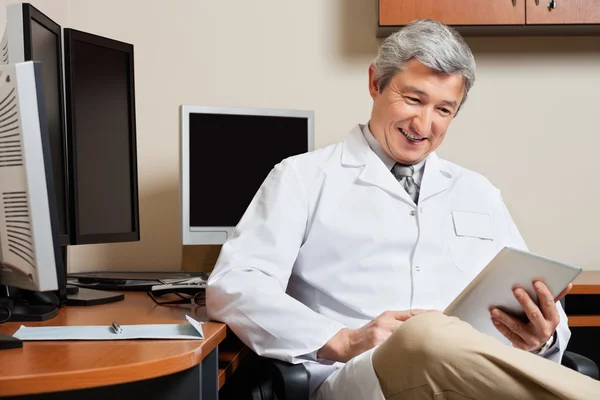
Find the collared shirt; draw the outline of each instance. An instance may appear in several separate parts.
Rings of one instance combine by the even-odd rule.
[[[366,140],[371,148],[375,153],[382,161],[386,167],[390,172],[396,162],[381,146],[370,130],[368,123],[364,125],[362,130]],[[413,178],[415,182],[420,187],[423,175],[426,159],[422,159],[419,163],[413,165],[414,169],[414,173]]]

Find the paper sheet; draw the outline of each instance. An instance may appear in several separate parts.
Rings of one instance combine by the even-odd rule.
[[[65,326],[31,327],[21,326],[13,336],[22,340],[113,340],[136,339],[204,339],[201,323],[186,315],[189,324],[158,324],[136,325],[121,325],[122,333],[115,333],[111,326]]]

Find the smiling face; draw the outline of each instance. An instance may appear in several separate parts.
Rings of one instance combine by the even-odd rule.
[[[379,80],[376,75],[372,64],[369,70],[369,90],[374,102],[369,127],[373,135],[385,151],[397,162],[405,164],[416,164],[422,160],[442,143],[449,125],[458,110],[462,100],[465,87],[463,77],[459,74],[440,74],[414,59],[406,64],[405,68],[393,77],[383,91],[379,93]]]

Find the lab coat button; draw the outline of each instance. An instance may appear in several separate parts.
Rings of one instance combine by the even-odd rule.
[[[420,271],[420,267],[418,266],[416,266],[415,269],[416,271]]]
[[[421,206],[419,209],[420,213],[423,213],[423,209]]]
[[[411,216],[415,216],[416,214],[417,213],[413,210],[411,210],[410,213]]]

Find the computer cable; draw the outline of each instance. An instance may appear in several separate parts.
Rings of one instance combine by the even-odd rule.
[[[0,324],[7,322],[11,319],[12,313],[9,307],[5,306],[0,306],[0,310],[4,309],[6,312],[7,317],[3,320],[0,321]],[[0,315],[3,315],[4,313],[5,312],[0,312]]]

